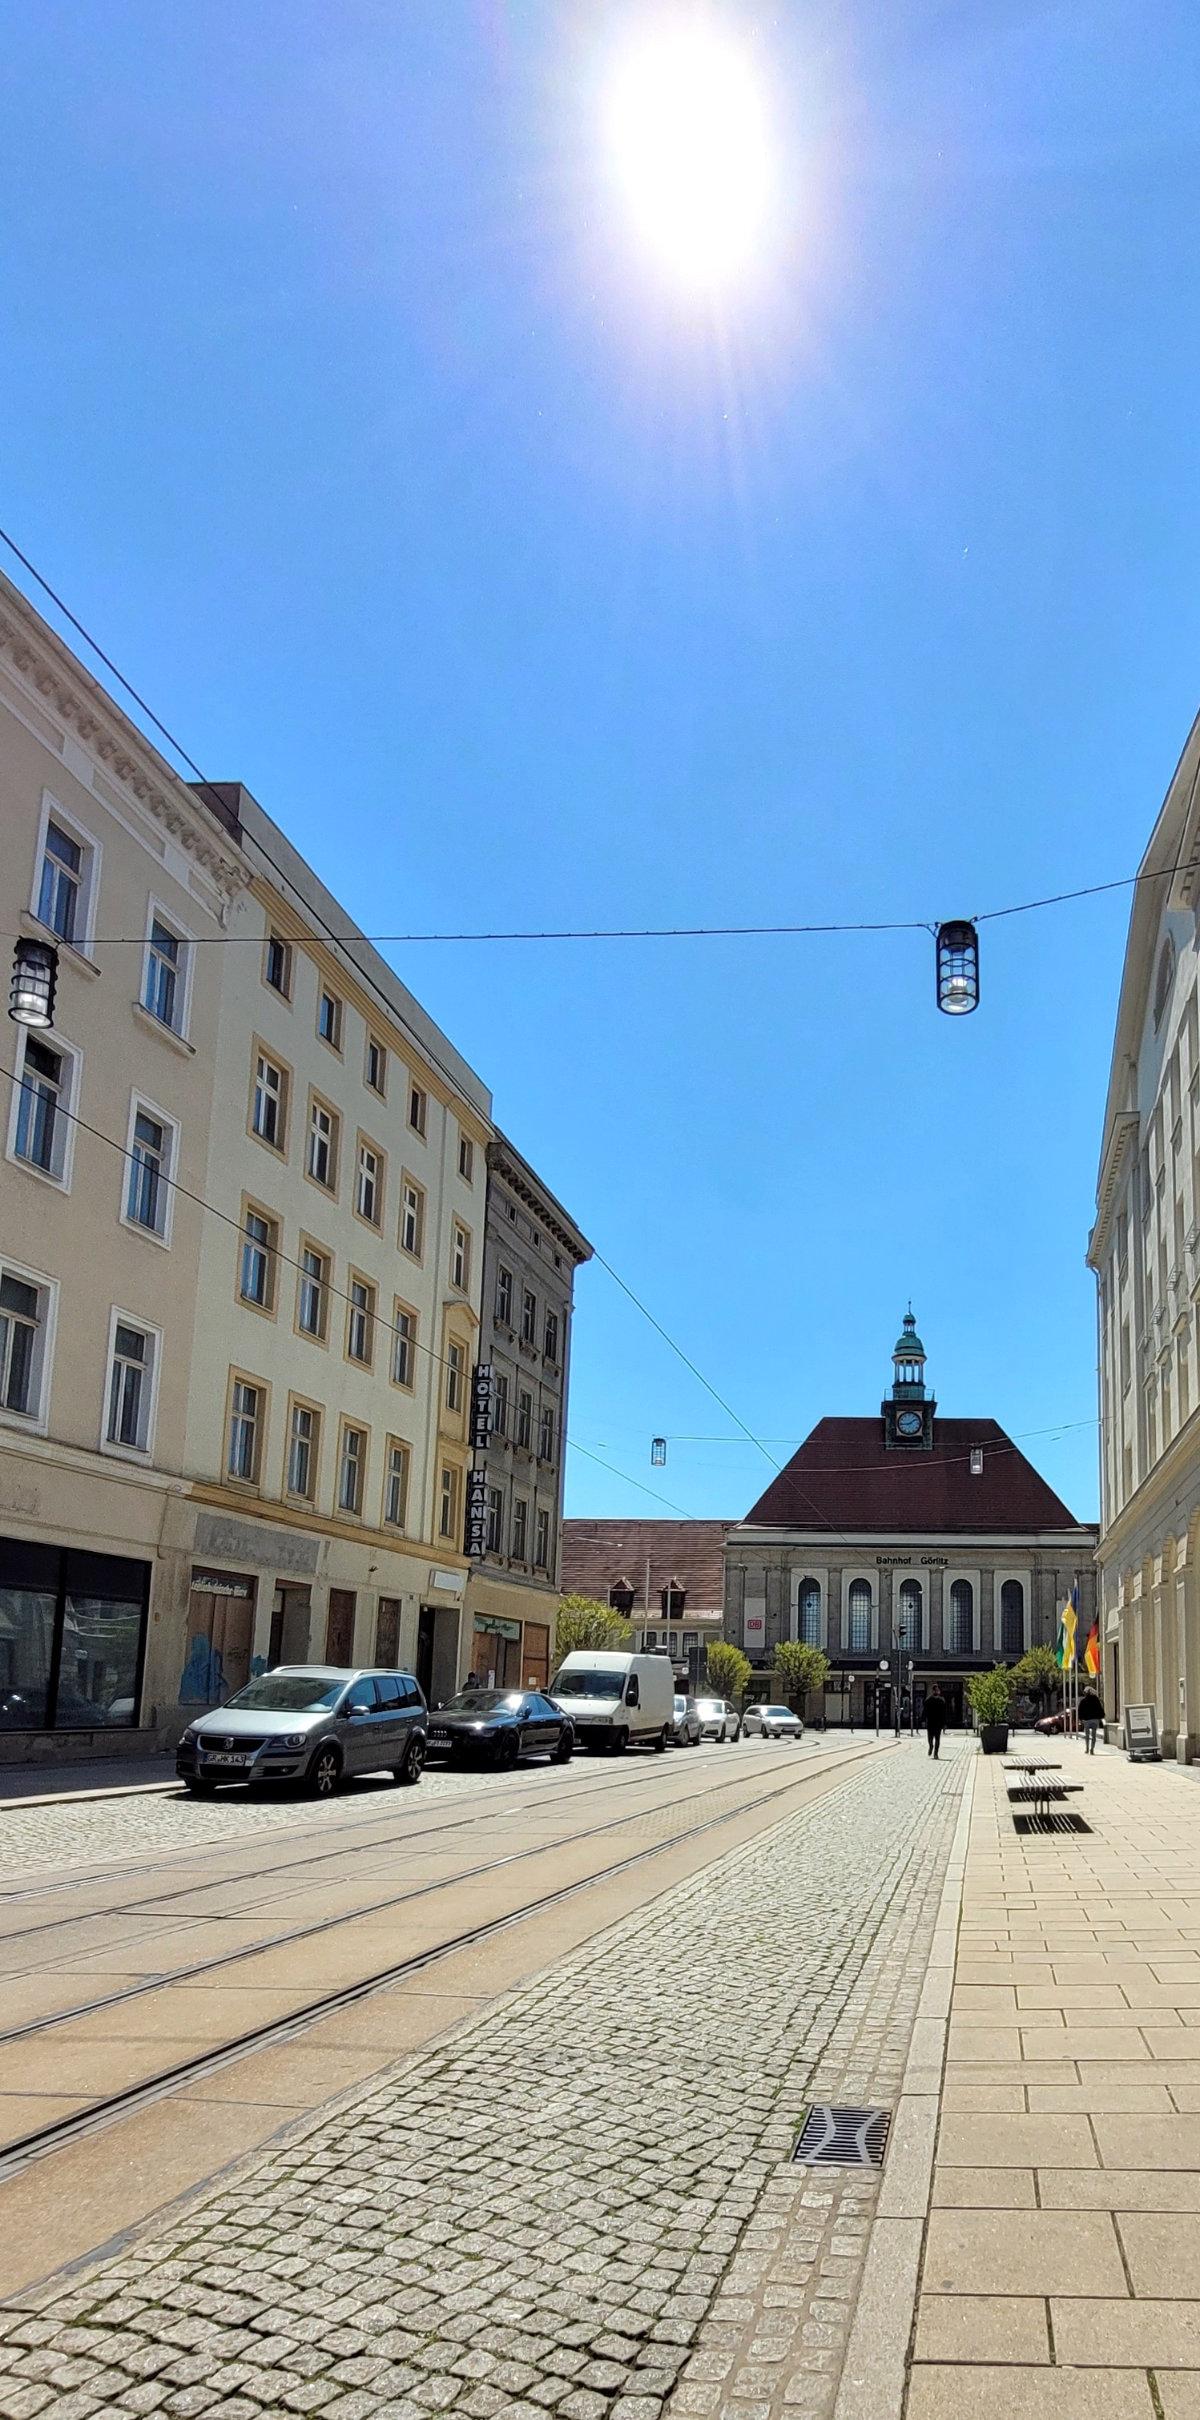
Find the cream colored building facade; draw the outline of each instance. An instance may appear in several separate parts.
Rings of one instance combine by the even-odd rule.
[[[1152,835],[1134,896],[1118,1012],[1097,1187],[1097,1213],[1087,1252],[1098,1283],[1098,1350],[1101,1426],[1101,1524],[1098,1554],[1105,1707],[1111,1726],[1131,1702],[1155,1706],[1164,1751],[1191,1762],[1200,1746],[1200,1040],[1198,1025],[1200,874],[1200,723],[1194,726]]]
[[[4,932],[51,937],[60,948],[55,1030],[39,1036],[3,1019],[0,1037],[0,1627],[0,1758],[125,1744],[140,1718],[153,1730],[176,1702],[177,1656],[171,1615],[190,1562],[187,1417],[204,1219],[192,1198],[208,1184],[222,952],[211,949],[248,877],[234,838],[144,741],[7,580],[0,579],[0,858]]]

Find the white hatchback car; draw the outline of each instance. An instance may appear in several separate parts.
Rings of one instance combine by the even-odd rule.
[[[784,1704],[769,1704],[748,1707],[743,1718],[743,1731],[749,1739],[760,1735],[763,1739],[778,1738],[790,1738],[798,1741],[803,1735],[802,1719]]]

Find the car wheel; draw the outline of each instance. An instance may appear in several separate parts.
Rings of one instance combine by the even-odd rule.
[[[215,1795],[216,1786],[214,1782],[193,1777],[185,1777],[184,1782],[185,1790],[189,1796],[208,1798]]]
[[[665,1753],[670,1743],[670,1725],[664,1724],[655,1742],[656,1753]]]
[[[501,1733],[497,1748],[497,1762],[501,1769],[510,1770],[516,1766],[520,1752],[520,1740],[516,1731],[511,1729]]]
[[[341,1759],[339,1751],[333,1743],[324,1743],[316,1752],[310,1763],[305,1777],[308,1790],[312,1795],[319,1797],[330,1797],[336,1792],[341,1776]]]
[[[426,1760],[426,1742],[423,1734],[417,1733],[410,1740],[405,1756],[396,1770],[395,1778],[401,1786],[415,1785],[420,1781]]]
[[[571,1760],[574,1748],[574,1734],[570,1725],[564,1725],[553,1753],[553,1762],[560,1764],[566,1764]]]
[[[618,1755],[624,1754],[628,1747],[629,1737],[628,1728],[621,1728],[613,1734],[613,1752]]]

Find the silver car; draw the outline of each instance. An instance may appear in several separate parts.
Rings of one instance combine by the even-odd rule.
[[[790,1738],[799,1742],[803,1733],[802,1719],[789,1707],[777,1703],[747,1707],[743,1720],[743,1731],[747,1738],[760,1737],[764,1739]]]
[[[738,1739],[740,1724],[736,1710],[721,1698],[701,1697],[696,1702],[696,1710],[700,1723],[700,1739],[711,1738],[721,1742]]]
[[[188,1725],[177,1747],[176,1772],[191,1795],[209,1795],[219,1784],[300,1781],[316,1796],[331,1796],[343,1777],[390,1769],[400,1784],[419,1782],[426,1758],[427,1706],[416,1679],[405,1672],[323,1666],[281,1666],[254,1678],[225,1704]]]

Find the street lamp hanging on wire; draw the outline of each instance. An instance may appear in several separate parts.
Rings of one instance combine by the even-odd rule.
[[[970,1014],[979,1003],[979,943],[976,925],[967,920],[950,920],[939,925],[936,935],[937,1004],[940,1010],[949,1015]]]
[[[667,1460],[667,1442],[665,1437],[658,1436],[652,1439],[650,1459],[652,1467],[665,1467]]]
[[[58,953],[53,945],[35,939],[22,937],[16,942],[10,992],[9,1015],[12,1020],[22,1026],[43,1030],[53,1027],[58,963]]]

